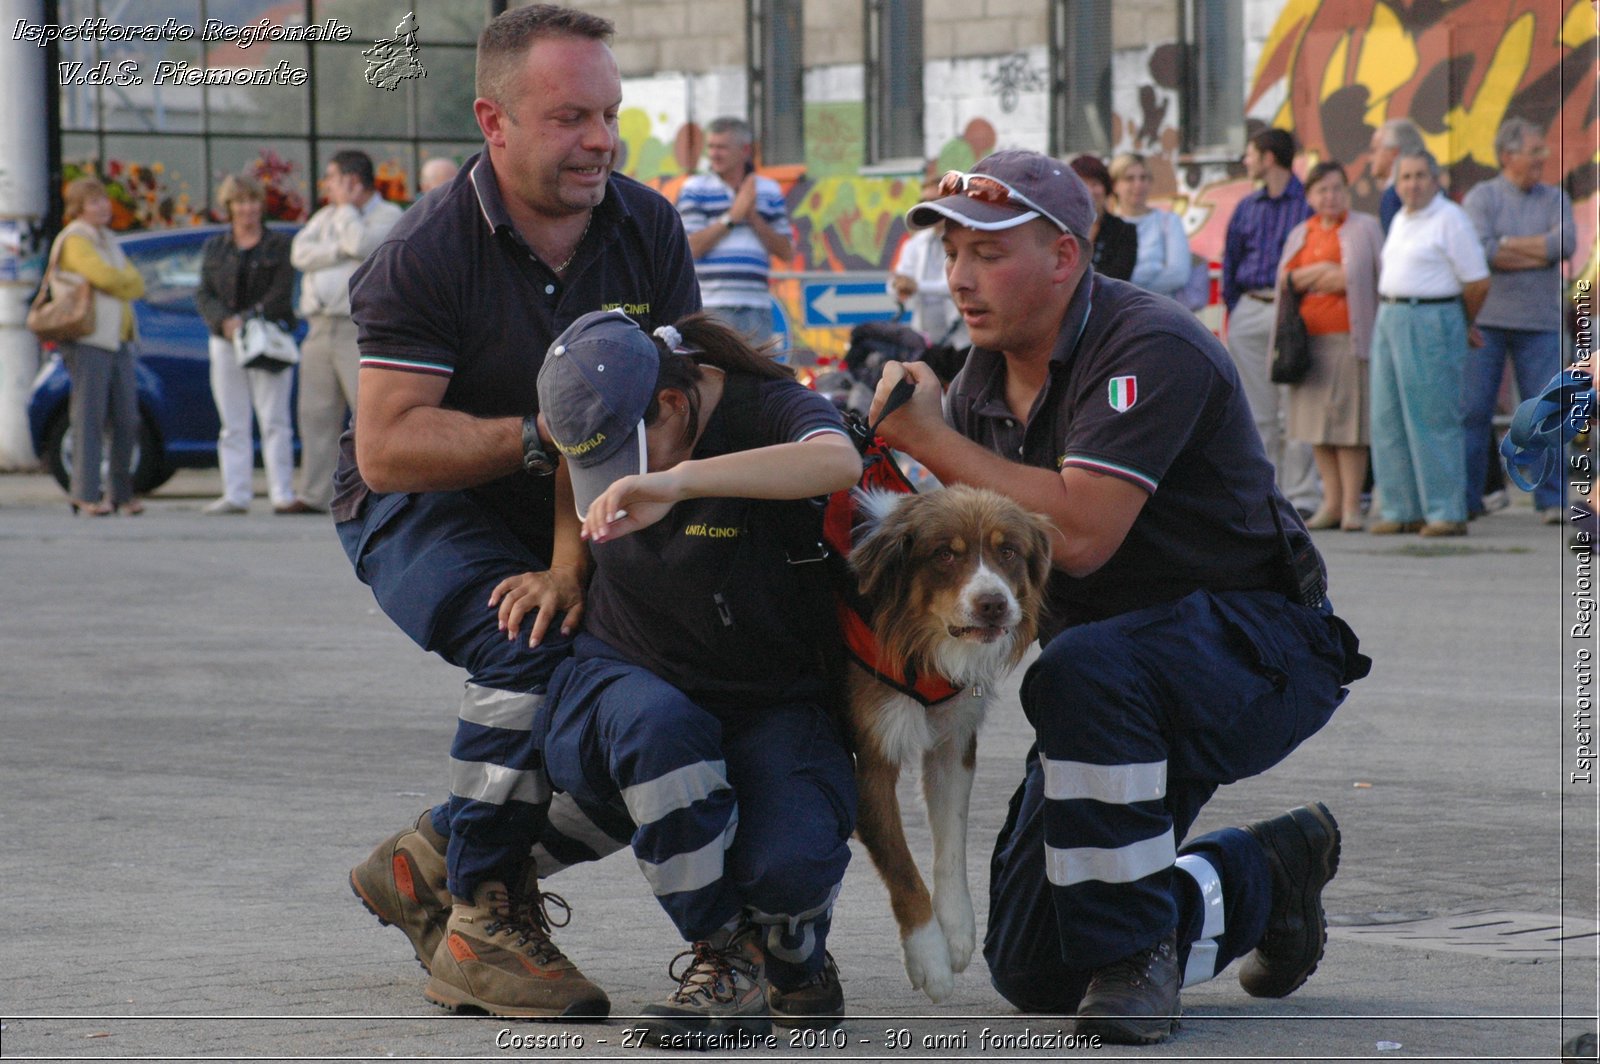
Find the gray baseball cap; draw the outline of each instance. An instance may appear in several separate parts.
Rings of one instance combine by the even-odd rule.
[[[1092,198],[1082,180],[1068,165],[1037,152],[1013,149],[995,152],[977,163],[964,177],[967,187],[938,199],[920,203],[906,212],[907,226],[914,229],[927,228],[947,219],[969,228],[991,231],[1009,229],[1040,217],[1060,228],[1086,240],[1096,216]],[[1002,185],[996,196],[984,196],[982,183],[970,180],[980,174],[997,179]]]
[[[656,343],[621,310],[586,313],[571,324],[551,345],[537,378],[539,406],[557,448],[568,463],[580,519],[596,498],[619,478],[647,472],[647,454],[643,416],[655,392],[661,360]]]

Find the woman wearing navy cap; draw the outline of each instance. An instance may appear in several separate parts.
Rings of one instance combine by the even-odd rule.
[[[819,531],[819,511],[806,501],[854,485],[861,462],[835,408],[720,323],[698,314],[648,336],[619,311],[582,316],[555,342],[539,374],[540,408],[571,478],[594,568],[574,657],[558,669],[546,705],[544,757],[551,783],[591,809],[622,800],[636,825],[632,846],[652,890],[690,946],[668,969],[679,986],[662,1002],[642,1009],[653,1040],[821,1023],[844,1014],[838,976],[824,949],[833,903],[848,862],[856,799],[850,757],[825,707],[830,691],[817,632],[797,603],[806,600],[811,572],[790,563],[786,546]],[[518,605],[496,594],[508,631],[517,629]]]

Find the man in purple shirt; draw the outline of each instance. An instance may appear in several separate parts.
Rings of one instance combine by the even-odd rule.
[[[1277,472],[1278,485],[1286,497],[1305,514],[1320,502],[1320,489],[1308,444],[1285,443],[1281,410],[1283,386],[1271,383],[1269,342],[1276,314],[1277,266],[1288,232],[1311,214],[1302,184],[1290,169],[1295,151],[1294,138],[1286,131],[1270,127],[1251,136],[1243,158],[1247,176],[1263,185],[1240,202],[1233,215],[1226,234],[1222,269],[1222,294],[1228,310],[1227,342],[1268,458]]]

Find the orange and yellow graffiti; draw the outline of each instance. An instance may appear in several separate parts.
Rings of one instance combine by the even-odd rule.
[[[1369,170],[1371,133],[1387,119],[1406,116],[1418,124],[1430,150],[1447,170],[1456,195],[1497,173],[1494,136],[1503,119],[1516,115],[1543,127],[1553,155],[1549,181],[1564,183],[1576,203],[1589,201],[1588,209],[1578,209],[1579,261],[1594,271],[1594,196],[1600,169],[1594,102],[1597,78],[1595,15],[1589,0],[1479,0],[1289,0],[1265,42],[1246,103],[1247,114],[1279,90],[1283,101],[1267,123],[1293,130],[1310,155],[1343,161],[1357,180],[1358,197],[1374,196],[1381,183]]]

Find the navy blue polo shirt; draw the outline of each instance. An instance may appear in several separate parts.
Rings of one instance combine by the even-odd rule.
[[[1278,492],[1236,372],[1226,349],[1184,307],[1132,284],[1086,273],[1068,308],[1050,361],[1048,378],[1025,424],[1014,417],[1005,402],[1005,360],[1000,353],[975,347],[948,394],[947,415],[955,430],[1001,455],[1027,465],[1056,470],[1073,466],[1126,480],[1150,495],[1119,549],[1098,571],[1078,579],[1056,570],[1049,585],[1049,637],[1069,625],[1101,619],[1183,597],[1195,590],[1284,589],[1286,572],[1273,507],[1291,536],[1306,536],[1298,515]]]
[[[362,366],[447,377],[442,407],[484,417],[523,417],[538,410],[536,379],[548,346],[572,321],[588,311],[620,307],[648,331],[700,309],[700,296],[687,240],[674,205],[647,186],[615,173],[563,281],[533,251],[511,223],[486,152],[470,159],[449,185],[416,202],[351,279],[351,300]],[[483,503],[503,516],[533,553],[548,560],[553,538],[553,480],[518,473],[472,489]],[[367,493],[355,465],[353,433],[346,433],[335,479],[335,519],[357,517]]]
[[[800,519],[794,503],[731,498],[708,498],[680,501],[657,523],[617,540],[590,545],[595,566],[585,605],[584,628],[633,662],[669,682],[707,710],[728,717],[763,705],[819,700],[826,693],[822,675],[807,648],[814,646],[816,633],[807,630],[808,614],[795,604],[806,600],[800,580],[811,576],[788,562],[782,522]],[[751,420],[764,434],[756,447],[801,441],[823,432],[846,432],[838,411],[827,398],[791,380],[761,381],[757,416]],[[718,404],[694,452],[699,460],[739,449],[730,439],[723,406]]]

